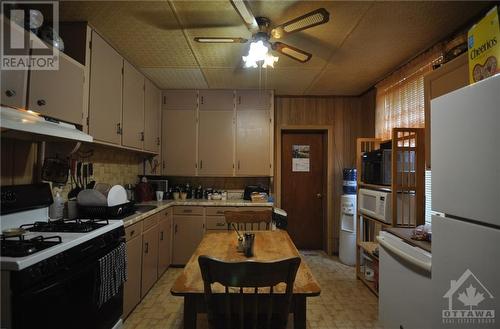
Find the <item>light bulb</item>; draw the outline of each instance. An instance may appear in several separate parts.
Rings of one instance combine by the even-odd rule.
[[[247,56],[242,56],[242,58],[245,63],[245,67],[250,68],[248,67],[258,68],[258,62],[263,62],[263,66],[264,68],[268,66],[273,67],[274,63],[278,61],[278,57],[273,56],[267,53],[269,50],[262,40],[250,43],[250,48]]]

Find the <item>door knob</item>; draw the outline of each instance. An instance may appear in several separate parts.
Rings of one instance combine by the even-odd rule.
[[[320,199],[322,198],[322,194],[321,193],[317,193],[316,196],[319,200]]]

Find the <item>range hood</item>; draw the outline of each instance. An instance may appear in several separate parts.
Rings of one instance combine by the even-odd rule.
[[[83,142],[93,142],[93,137],[81,131],[74,125],[43,117],[33,112],[1,106],[0,111],[0,120],[1,136],[25,139],[42,140],[62,139]]]

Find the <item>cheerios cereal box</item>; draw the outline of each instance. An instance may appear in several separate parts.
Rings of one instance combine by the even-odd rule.
[[[500,33],[498,8],[496,6],[491,9],[485,17],[471,28],[468,32],[468,48],[469,70],[469,79],[471,84],[496,74],[500,72],[500,67],[499,63],[500,59]]]

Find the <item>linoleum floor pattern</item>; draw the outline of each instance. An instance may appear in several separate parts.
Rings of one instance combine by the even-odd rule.
[[[355,278],[355,269],[339,262],[338,258],[328,256],[322,252],[302,252],[303,257],[312,270],[321,287],[322,291],[319,297],[308,298],[307,313],[307,329],[383,329],[377,320],[378,316],[378,300],[363,283]],[[170,288],[177,277],[183,270],[179,268],[169,268],[126,320],[123,329],[183,329],[183,298],[170,295]],[[197,328],[208,329],[206,315],[199,315]],[[291,316],[288,328],[293,328],[293,321]]]

